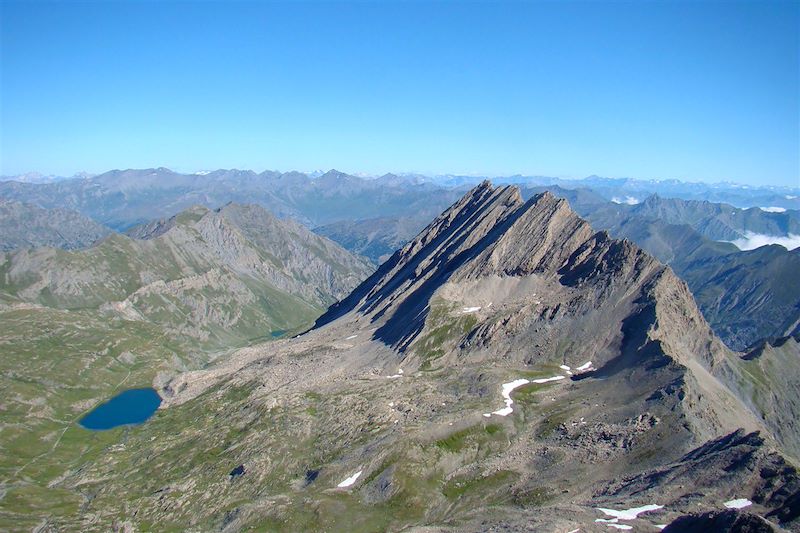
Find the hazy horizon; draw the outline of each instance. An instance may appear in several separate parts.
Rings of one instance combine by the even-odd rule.
[[[219,171],[251,171],[257,174],[272,172],[282,173],[299,172],[310,176],[319,175],[334,171],[340,172],[352,176],[367,179],[374,179],[391,174],[401,176],[417,176],[434,179],[449,177],[483,178],[487,179],[536,178],[552,179],[578,182],[595,178],[613,180],[632,180],[642,182],[679,182],[683,184],[698,184],[710,186],[719,185],[743,186],[755,189],[762,188],[774,188],[800,190],[800,183],[795,185],[789,184],[783,185],[766,183],[762,184],[757,184],[726,180],[720,181],[706,181],[687,179],[665,178],[641,178],[633,176],[605,176],[594,174],[583,176],[557,175],[546,175],[527,173],[509,174],[511,175],[448,172],[439,174],[432,174],[415,171],[389,171],[378,173],[372,173],[344,170],[340,168],[314,169],[315,170],[288,168],[290,169],[268,168],[261,169],[226,167],[201,169],[197,170],[176,168],[165,165],[155,166],[105,169],[99,172],[89,172],[81,170],[71,173],[45,173],[35,170],[13,174],[0,174],[4,178],[11,178],[23,176],[36,175],[46,178],[52,177],[60,180],[78,178],[82,176],[95,177],[111,172],[138,171],[157,169],[165,169],[177,174],[190,175],[204,175]]]
[[[110,168],[170,167],[182,170],[224,168],[348,168],[379,175],[388,171],[495,176],[536,175],[575,178],[591,175],[713,183],[726,181],[751,185],[800,186],[800,78],[799,74],[800,4],[792,2],[668,3],[247,3],[22,2],[2,0],[2,129],[0,133],[0,174],[100,172]]]

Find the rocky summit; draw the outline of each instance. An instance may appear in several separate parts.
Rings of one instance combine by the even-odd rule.
[[[709,328],[685,284],[670,269],[633,244],[593,230],[566,202],[545,192],[524,201],[518,189],[483,182],[453,204],[345,298],[328,309],[312,329],[296,337],[244,348],[204,369],[185,372],[161,386],[164,403],[153,419],[88,463],[64,473],[52,486],[78,502],[70,511],[42,519],[51,530],[335,531],[513,531],[704,530],[734,531],[743,524],[755,531],[800,530],[800,482],[796,468],[796,427],[766,422],[779,405],[768,396],[769,376],[799,358],[796,339],[784,339],[744,356],[729,351]],[[796,395],[791,378],[783,378],[782,388]]]

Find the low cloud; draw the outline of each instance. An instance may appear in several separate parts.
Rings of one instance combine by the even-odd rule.
[[[777,213],[782,213],[786,211],[786,209],[782,207],[760,207],[759,209],[766,212]]]
[[[789,234],[788,236],[777,236],[754,233],[748,231],[743,238],[737,239],[730,242],[736,246],[741,250],[752,250],[766,245],[777,244],[782,246],[790,250],[800,247],[800,235]]]
[[[626,196],[622,198],[616,196],[612,197],[611,201],[617,204],[620,204],[635,205],[641,202],[637,198],[630,196]]]

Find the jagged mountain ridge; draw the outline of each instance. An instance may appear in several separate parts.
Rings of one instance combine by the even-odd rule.
[[[632,347],[634,353],[660,352],[675,363],[695,366],[700,375],[696,384],[703,388],[717,362],[729,355],[700,314],[686,286],[670,270],[628,241],[613,240],[606,232],[596,232],[571,210],[568,203],[546,192],[524,201],[518,188],[512,186],[495,188],[485,181],[451,207],[385,263],[347,298],[331,307],[316,323],[318,327],[353,311],[359,320],[368,319],[377,326],[373,337],[403,352],[411,350],[412,358],[421,358],[425,342],[410,350],[415,341],[438,326],[428,321],[434,299],[439,295],[457,296],[456,306],[470,294],[480,295],[477,303],[503,305],[508,309],[499,319],[506,324],[518,322],[515,333],[540,321],[551,321],[558,319],[598,320],[602,316],[619,317],[623,329],[601,342],[583,342],[585,359],[613,367],[622,363],[609,356],[619,350],[624,354],[637,342],[645,345]],[[472,330],[456,350],[477,346],[496,346],[507,341],[496,322]],[[482,280],[499,279],[514,288],[505,287],[505,303],[477,288]],[[520,279],[530,278],[554,301],[542,303],[531,288],[518,287]],[[659,309],[676,323],[671,326],[687,333],[679,336],[660,327]],[[714,384],[698,396],[725,395],[724,401],[736,401]],[[725,425],[726,412],[721,408],[712,424]],[[505,350],[524,350],[525,336]],[[544,336],[538,357],[545,357],[548,336]],[[560,335],[576,335],[568,330],[575,326],[569,323]],[[643,338],[640,330],[650,327],[651,333]],[[444,363],[452,364],[462,356],[454,356]],[[625,323],[634,323],[629,332],[625,330]],[[525,360],[532,361],[538,356],[529,354]],[[584,349],[595,344],[595,351]],[[533,312],[534,320],[524,316]],[[563,360],[568,365],[576,361]]]
[[[673,224],[653,218],[636,206],[612,204],[590,190],[564,189],[558,186],[521,188],[524,200],[546,191],[569,201],[571,207],[588,220],[595,228],[608,230],[613,236],[627,238],[672,268],[689,286],[706,319],[720,338],[732,349],[743,351],[759,340],[783,335],[788,332],[787,325],[795,324],[800,316],[800,287],[796,287],[797,253],[775,245],[742,252],[732,243],[711,240],[687,223]],[[426,223],[418,217],[395,217],[361,221],[353,223],[341,222],[318,228],[314,231],[327,236],[355,253],[365,254],[378,265],[425,227]],[[693,213],[696,206],[705,206],[703,202],[681,202],[682,211]],[[765,213],[778,221],[786,218],[785,214]],[[733,272],[731,276],[721,274]]]
[[[154,523],[176,528],[365,531],[430,526],[442,531],[476,531],[504,527],[513,530],[607,530],[598,507],[624,509],[654,503],[666,506],[653,517],[629,522],[642,527],[666,523],[688,512],[718,510],[727,499],[751,497],[754,512],[798,530],[788,502],[797,491],[797,471],[787,463],[778,477],[741,459],[757,453],[756,465],[773,466],[779,440],[716,375],[740,362],[710,331],[686,287],[670,270],[630,243],[594,231],[561,201],[545,193],[523,203],[516,189],[480,185],[445,212],[303,336],[242,350],[211,368],[183,374],[165,386],[166,408],[127,440],[125,448],[65,476],[58,487],[92,496],[83,513],[64,517],[60,523],[91,530],[111,521],[133,527]],[[654,471],[679,468],[694,459],[710,473],[689,485],[667,475],[649,476],[647,497],[620,489],[620,482]],[[501,385],[523,377],[528,380],[510,396],[513,406],[505,416],[492,412],[502,404]],[[729,484],[719,482],[713,452],[723,440]],[[767,486],[779,491],[779,497],[761,497]]]

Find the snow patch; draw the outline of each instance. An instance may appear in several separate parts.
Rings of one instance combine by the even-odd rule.
[[[741,250],[752,250],[766,245],[777,244],[782,246],[790,250],[800,247],[800,235],[790,234],[786,236],[778,236],[762,234],[746,231],[744,237],[731,241],[721,241],[724,242],[730,242],[736,246]]]
[[[623,520],[633,520],[637,518],[639,514],[660,509],[662,509],[663,505],[649,504],[644,506],[623,510],[616,510],[604,508],[596,508],[608,516]]]
[[[482,416],[489,417],[493,414],[500,416],[507,416],[513,412],[512,404],[514,403],[510,396],[511,392],[515,389],[531,382],[527,379],[521,378],[508,383],[503,383],[501,393],[504,399],[506,407],[491,413],[486,413]]]
[[[771,206],[769,207],[759,207],[759,209],[765,212],[776,213],[782,213],[786,211],[786,209],[782,207]]]
[[[337,485],[337,488],[345,488],[350,486],[353,485],[362,473],[364,471],[359,471],[347,478]]]
[[[359,335],[352,335],[348,337],[344,340],[350,340],[355,338]]]
[[[592,361],[589,361],[576,368],[577,371],[581,371],[582,372],[588,370],[592,367]]]
[[[561,368],[563,370],[568,371],[572,368],[566,365],[560,365],[559,368]]]
[[[463,314],[475,312],[481,309],[480,305],[476,307],[464,307],[462,310]]]
[[[393,375],[387,376],[385,376],[389,379],[394,379],[398,378],[403,377],[404,372],[403,369],[398,369],[397,373]]]
[[[752,502],[750,500],[741,498],[743,499],[735,499],[725,502],[724,505],[726,508],[733,509],[740,509],[752,505]]]

